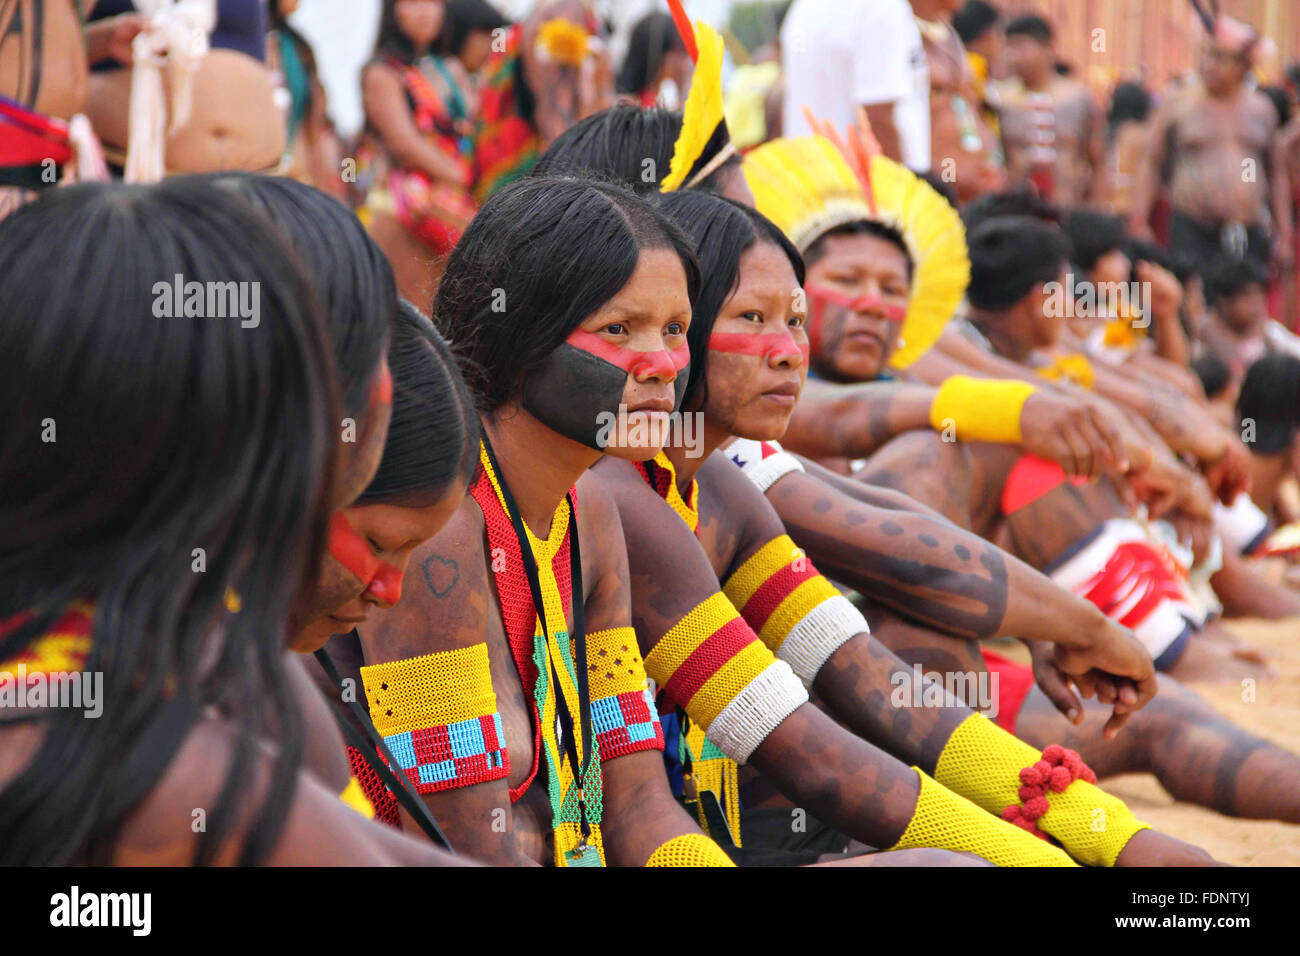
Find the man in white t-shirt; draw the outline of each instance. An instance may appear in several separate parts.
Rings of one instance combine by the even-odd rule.
[[[795,0],[781,30],[782,63],[785,83],[784,136],[799,136],[811,133],[802,112],[805,106],[840,130],[856,123],[857,108],[865,105],[874,130],[886,154],[920,173],[930,169],[929,73],[922,40],[908,0]]]

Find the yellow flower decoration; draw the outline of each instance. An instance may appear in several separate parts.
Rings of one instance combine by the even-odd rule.
[[[1135,328],[1133,316],[1121,316],[1110,321],[1104,326],[1103,343],[1106,347],[1133,349],[1145,334],[1145,329]]]
[[[548,60],[575,67],[581,65],[590,53],[591,34],[581,26],[563,18],[556,18],[545,22],[540,26],[537,42],[541,51]]]

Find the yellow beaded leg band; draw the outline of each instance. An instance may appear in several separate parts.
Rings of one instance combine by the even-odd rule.
[[[699,833],[688,833],[673,838],[664,843],[653,852],[645,865],[649,867],[734,867],[735,865],[719,846],[706,836]]]
[[[1074,866],[1073,861],[1061,850],[1019,828],[990,815],[968,800],[954,793],[915,767],[922,781],[915,812],[901,838],[891,849],[935,848],[975,854],[999,866]]]
[[[1019,443],[1022,438],[1020,419],[1024,403],[1037,390],[1034,385],[1026,382],[983,379],[957,375],[947,378],[940,386],[930,408],[930,423],[936,431],[955,428],[956,437],[963,441],[981,441],[997,443]]]
[[[981,714],[972,714],[952,734],[938,759],[934,779],[993,814],[1020,803],[1020,771],[1042,759],[1042,753],[1002,729]],[[1111,866],[1133,835],[1150,825],[1139,822],[1123,802],[1084,780],[1075,780],[1064,792],[1048,794],[1049,810],[1037,821],[1040,828],[1058,841],[1072,857],[1089,866]]]

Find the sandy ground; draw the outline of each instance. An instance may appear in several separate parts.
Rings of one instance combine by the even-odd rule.
[[[1276,866],[1300,866],[1300,825],[1235,819],[1193,805],[1175,802],[1149,774],[1129,774],[1107,779],[1104,787],[1124,799],[1139,817],[1166,833],[1199,845],[1221,861],[1239,865]],[[1246,641],[1271,653],[1276,679],[1257,684],[1254,702],[1244,702],[1242,689],[1235,685],[1191,685],[1207,700],[1237,724],[1300,755],[1300,617],[1281,622],[1232,620],[1230,627]]]

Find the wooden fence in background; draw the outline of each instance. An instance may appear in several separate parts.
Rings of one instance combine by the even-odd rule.
[[[1172,76],[1195,67],[1204,32],[1188,0],[991,0],[1007,18],[1021,13],[1036,12],[1052,21],[1055,29],[1059,56],[1076,67],[1079,78],[1096,82],[1105,74],[1111,81],[1144,76],[1156,89]],[[1282,67],[1300,58],[1300,3],[1295,0],[1221,0],[1221,11],[1245,21],[1268,36],[1277,44]],[[1104,41],[1105,52],[1093,52],[1096,41]]]

